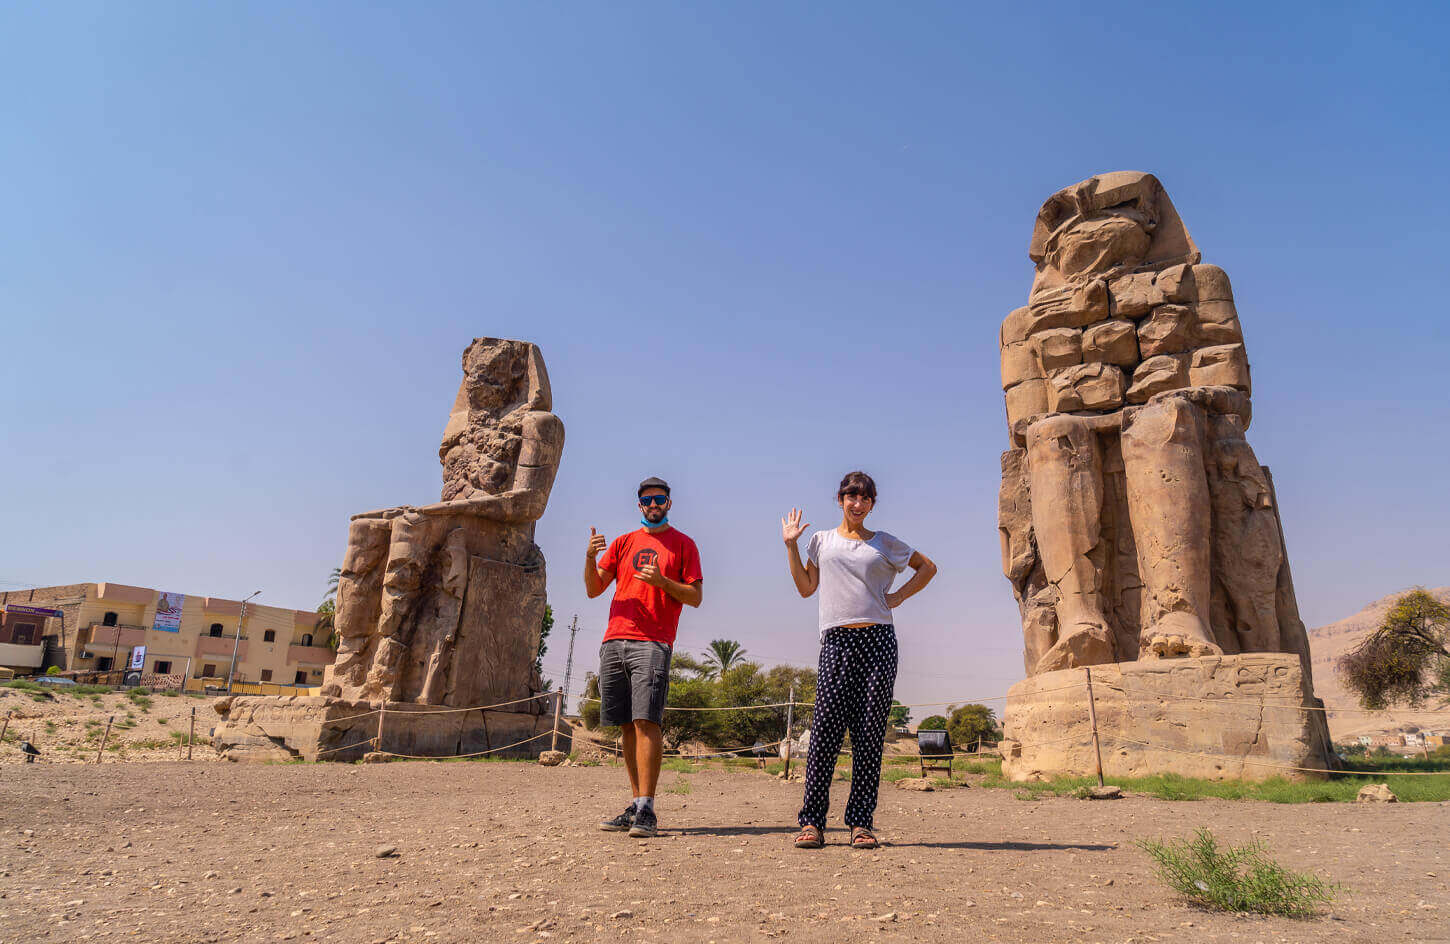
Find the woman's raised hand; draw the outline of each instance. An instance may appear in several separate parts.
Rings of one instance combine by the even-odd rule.
[[[802,522],[803,511],[793,508],[789,515],[781,520],[783,541],[787,544],[794,544],[810,525]]]

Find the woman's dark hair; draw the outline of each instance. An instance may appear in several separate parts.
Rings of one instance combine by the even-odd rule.
[[[837,494],[838,503],[847,495],[858,495],[869,498],[874,504],[877,497],[876,485],[871,476],[861,471],[854,471],[849,473],[841,480]]]

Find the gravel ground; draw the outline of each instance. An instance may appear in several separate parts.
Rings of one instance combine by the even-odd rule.
[[[752,771],[665,772],[659,803],[663,835],[642,841],[597,830],[595,822],[628,802],[622,769],[499,763],[238,766],[229,764],[157,762],[141,764],[3,766],[0,772],[0,936],[3,940],[160,942],[314,940],[333,942],[752,941],[783,936],[800,942],[973,940],[1003,942],[1099,941],[1276,942],[1450,940],[1450,808],[1440,804],[1296,805],[1218,801],[1018,799],[1008,790],[975,788],[919,793],[883,785],[877,827],[887,845],[874,853],[848,849],[844,831],[831,829],[824,851],[799,851],[789,845],[801,787]],[[1280,861],[1348,886],[1329,916],[1307,921],[1218,915],[1183,904],[1156,882],[1136,838],[1186,835],[1203,824],[1231,842],[1261,837]],[[838,818],[847,784],[838,784],[831,803]]]

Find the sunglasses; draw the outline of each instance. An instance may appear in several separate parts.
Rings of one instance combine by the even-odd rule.
[[[646,496],[639,498],[639,504],[643,507],[648,507],[652,505],[663,506],[669,501],[669,496],[654,495],[656,496]]]

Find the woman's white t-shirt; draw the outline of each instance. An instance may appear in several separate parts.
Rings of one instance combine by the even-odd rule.
[[[816,531],[808,543],[807,558],[819,568],[819,627],[823,639],[827,629],[853,623],[890,624],[893,616],[884,599],[896,576],[905,569],[913,553],[911,546],[885,531],[876,531],[867,542],[845,537],[835,529]]]

